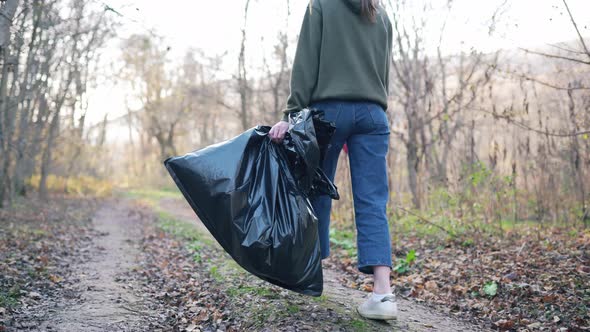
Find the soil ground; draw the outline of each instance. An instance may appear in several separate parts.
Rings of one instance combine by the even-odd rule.
[[[257,279],[236,265],[212,238],[183,199],[161,198],[154,205],[139,204],[128,198],[104,200],[100,203],[87,226],[87,232],[69,255],[59,256],[63,270],[52,294],[29,293],[18,309],[0,311],[0,331],[245,331],[482,331],[486,329],[398,295],[399,317],[398,321],[382,322],[365,320],[356,313],[355,307],[365,299],[368,293],[346,287],[344,272],[328,265],[324,269],[324,295],[319,298],[312,298],[286,291]]]

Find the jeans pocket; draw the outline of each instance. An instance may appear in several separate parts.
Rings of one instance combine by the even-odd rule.
[[[374,105],[376,106],[371,106],[368,108],[369,114],[375,127],[380,128],[384,127],[389,128],[389,121],[387,115],[387,114],[380,106]]]
[[[314,102],[308,107],[316,109],[324,113],[324,120],[337,124],[338,119],[340,115],[341,109],[339,103],[326,101]]]

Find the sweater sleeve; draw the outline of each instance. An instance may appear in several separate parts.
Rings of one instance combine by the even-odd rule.
[[[286,108],[283,112],[283,120],[288,121],[289,113],[299,111],[305,108],[310,104],[312,93],[316,85],[318,77],[320,53],[322,34],[322,13],[319,1],[315,1],[311,11],[307,8],[301,28],[293,65],[290,81],[290,94],[288,98]]]

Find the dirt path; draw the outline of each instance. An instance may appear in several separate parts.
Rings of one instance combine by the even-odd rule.
[[[367,320],[368,325],[363,328],[378,331],[484,331],[488,330],[483,327],[474,325],[449,316],[434,309],[403,298],[398,296],[399,317],[397,321],[379,322]],[[341,282],[344,278],[340,271],[324,268],[324,295],[326,296],[328,305],[343,311],[353,317],[362,319],[356,312],[355,307],[366,299],[367,293],[346,287]],[[188,204],[181,200],[167,198],[160,201],[160,208],[180,219],[195,223],[204,233],[209,234],[205,227],[200,223]]]
[[[398,297],[397,300],[399,309],[398,320],[384,324],[377,324],[391,330],[400,331],[487,331],[484,328],[470,324],[446,315],[426,306],[421,305],[413,301]],[[338,272],[332,269],[324,269],[324,292],[327,296],[329,301],[335,304],[348,307],[349,311],[356,315],[354,307],[363,302],[367,294],[363,292],[343,286],[339,281],[341,277]]]
[[[84,256],[88,259],[82,259],[74,263],[72,267],[73,273],[70,279],[66,283],[69,296],[64,300],[47,321],[42,322],[38,328],[45,331],[144,331],[149,330],[149,322],[155,320],[155,313],[148,308],[149,300],[141,298],[134,293],[131,286],[125,283],[122,273],[132,269],[140,250],[134,245],[139,236],[139,228],[142,222],[140,215],[133,213],[128,203],[111,200],[105,203],[97,212],[92,221],[98,236],[93,237],[92,243],[85,251]]]
[[[128,200],[111,200],[104,203],[97,211],[92,221],[95,234],[87,247],[77,257],[71,257],[71,274],[63,283],[65,297],[56,301],[56,306],[43,309],[43,319],[34,330],[47,331],[144,331],[167,330],[161,324],[166,309],[173,316],[175,311],[182,311],[183,308],[172,305],[164,309],[152,293],[146,291],[136,270],[144,253],[140,244],[143,229],[148,226],[153,227],[153,218],[148,217]],[[484,329],[450,317],[433,309],[402,298],[398,298],[400,310],[399,320],[386,323],[361,319],[354,308],[366,298],[366,293],[343,286],[344,274],[336,269],[324,269],[324,295],[320,301],[288,292],[280,291],[282,297],[264,305],[267,300],[264,296],[257,296],[256,290],[266,292],[267,284],[255,278],[246,278],[240,288],[234,288],[233,292],[254,292],[245,295],[253,307],[243,312],[239,310],[227,314],[257,317],[258,325],[252,325],[256,331],[267,322],[273,326],[262,331],[285,330],[291,331],[313,330],[339,331],[480,331]],[[159,201],[158,208],[191,225],[195,225],[204,236],[211,237],[184,200],[167,198]],[[217,287],[215,292],[232,293],[225,284],[212,278],[209,282],[211,287]],[[269,308],[278,304],[285,305],[290,313],[274,317]],[[201,292],[208,293],[212,291],[196,286],[186,290],[194,293],[195,300]],[[163,250],[175,256],[174,249],[164,246]],[[183,268],[198,272],[184,262]],[[212,306],[216,305],[215,300],[210,299]],[[219,259],[214,263],[223,265]],[[180,289],[172,285],[172,290]]]

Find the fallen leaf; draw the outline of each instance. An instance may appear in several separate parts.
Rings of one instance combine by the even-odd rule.
[[[541,327],[541,323],[540,322],[536,322],[534,323],[528,324],[527,327],[531,329],[535,328],[539,328]]]
[[[438,289],[438,286],[436,282],[431,280],[425,283],[425,287],[427,290],[432,291]]]
[[[28,296],[34,299],[39,299],[41,298],[41,294],[40,294],[36,292],[30,292],[29,291]]]
[[[62,277],[51,274],[50,276],[49,274],[49,278],[52,282],[56,283],[58,283],[64,280],[63,279]]]
[[[370,284],[367,284],[363,285],[363,290],[367,292],[372,292],[373,290],[373,286]]]
[[[464,287],[459,285],[456,285],[452,288],[455,293],[462,295],[466,293],[467,291],[468,290]]]
[[[501,330],[507,330],[511,329],[514,325],[514,321],[510,320],[503,319],[496,321],[494,324]]]
[[[202,310],[199,314],[195,319],[201,321],[205,321],[209,320],[209,314],[206,310]]]

